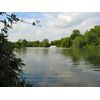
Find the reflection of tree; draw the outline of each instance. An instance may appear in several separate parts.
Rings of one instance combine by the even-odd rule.
[[[61,53],[65,56],[70,56],[70,49],[62,49],[62,52]]]
[[[66,56],[70,56],[72,58],[73,62],[79,61],[80,59],[80,50],[78,48],[75,48],[71,49],[64,49],[62,50],[62,54]]]
[[[23,48],[17,48],[16,51],[19,55],[26,55],[27,49],[26,47],[21,47]]]
[[[48,48],[44,48],[43,50],[43,54],[44,56],[48,55],[49,51],[49,49]]]
[[[81,59],[82,57],[86,63],[87,62],[88,62],[94,66],[91,67],[98,68],[100,67],[100,50],[95,48],[93,49],[83,49],[73,48],[71,49],[63,49],[62,52],[63,55],[69,57],[70,56],[74,64],[77,63],[78,64]]]
[[[98,49],[86,49],[83,54],[84,55],[82,55],[85,60],[88,61],[95,66],[96,66],[100,67],[100,50]]]
[[[80,49],[76,48],[72,48],[74,49],[71,49],[71,54],[70,54],[72,58],[73,62],[78,61],[80,60],[81,52],[80,54]]]

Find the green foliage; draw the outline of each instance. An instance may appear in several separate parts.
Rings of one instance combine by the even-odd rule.
[[[50,45],[48,39],[44,39],[42,42],[38,41],[28,41],[24,39],[24,40],[19,39],[15,44],[17,48],[22,47],[49,47]]]
[[[74,30],[73,30],[72,34],[68,37],[65,37],[58,40],[51,41],[49,45],[49,41],[48,39],[44,39],[44,40],[40,42],[41,41],[31,41],[33,42],[28,41],[28,42],[24,40],[20,40],[17,42],[16,43],[16,47],[19,47],[17,46],[22,47],[47,47],[56,45],[54,46],[58,47],[62,47],[71,48],[69,47],[82,48],[84,47],[89,48],[96,47],[100,48],[100,26],[98,25],[99,26],[94,26],[94,27],[87,31],[83,34],[82,35],[78,29]]]
[[[24,39],[22,42],[23,46],[27,46],[27,40]]]
[[[50,44],[51,46],[55,45],[55,42],[53,41],[52,40]]]
[[[43,42],[40,42],[39,47],[43,47]]]
[[[56,41],[51,41],[51,46],[54,45],[58,47],[62,46],[61,45],[61,40],[54,40]]]
[[[100,26],[94,26],[94,28],[92,28],[88,31],[85,32],[84,35],[81,34],[79,30],[73,30],[73,32],[70,37],[59,39],[61,40],[56,40],[51,42],[51,45],[56,45],[58,47],[72,47],[70,46],[77,48],[83,48],[84,47],[88,48],[97,47],[95,46],[100,47]]]
[[[39,47],[40,46],[40,42],[38,41],[34,41],[33,43],[32,41],[32,46],[35,47]]]
[[[22,39],[24,40],[20,39],[16,42],[16,47],[26,47],[28,42],[26,41],[28,40]]]
[[[70,37],[73,41],[76,37],[80,36],[80,31],[78,30],[73,30],[73,32]]]
[[[42,43],[42,46],[45,47],[49,47],[50,45],[49,44],[49,40],[48,39],[44,39]]]
[[[99,38],[100,36],[100,25],[96,26],[93,27],[95,28],[91,28],[90,31],[90,32],[94,32]]]
[[[62,38],[61,41],[61,47],[70,47],[72,44],[72,42],[70,38]]]
[[[11,86],[9,87],[14,86],[26,86],[26,84],[24,80],[20,77],[20,75],[22,72],[22,67],[24,64],[21,59],[17,57],[14,53],[14,47],[13,43],[12,43],[7,40],[7,36],[8,30],[12,28],[12,24],[18,21],[19,21],[19,17],[18,19],[14,13],[13,13],[9,15],[6,13],[0,12],[1,17],[2,16],[6,16],[7,19],[1,20],[0,21],[4,26],[1,30],[0,35],[0,86],[9,86],[7,87]],[[26,42],[24,41],[23,41],[24,43]],[[18,45],[20,45],[19,43]]]
[[[73,45],[72,46],[76,48],[83,48],[86,44],[86,42],[84,38],[82,37],[76,37],[73,41]]]
[[[85,38],[88,45],[91,44],[97,44],[97,36],[95,32],[89,32],[91,31],[85,33]]]

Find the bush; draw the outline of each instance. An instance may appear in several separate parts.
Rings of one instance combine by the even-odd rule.
[[[16,15],[12,13],[13,14],[9,15],[6,13],[1,12],[0,15],[2,16],[6,16],[8,20],[8,21],[4,19],[5,20],[0,20],[0,22],[5,26],[1,29],[0,36],[0,86],[12,87],[13,85],[13,87],[18,86],[27,86],[27,85],[23,79],[21,79],[20,75],[22,72],[22,66],[24,65],[23,61],[14,54],[14,45],[10,42],[7,40],[8,35],[7,34],[9,29],[12,28],[12,24],[15,22],[19,21],[19,20],[16,16]]]

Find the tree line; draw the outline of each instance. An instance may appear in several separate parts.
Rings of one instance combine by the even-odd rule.
[[[20,39],[15,43],[16,47],[49,47],[50,46],[49,41],[48,39],[44,39],[44,40],[40,42],[41,41],[28,41],[24,39],[22,39],[24,40]]]
[[[100,45],[100,26],[98,25],[96,26],[95,26],[92,28],[88,30],[82,34],[80,31],[80,30],[77,29],[72,31],[72,33],[69,37],[65,37],[58,40],[56,40],[49,42],[49,40],[47,39],[42,40],[44,41],[28,41],[24,39],[22,40],[23,39],[18,40],[15,44],[16,44],[16,47],[49,47],[54,45],[58,47],[64,47],[68,48],[72,47],[79,48],[95,47],[99,47]]]

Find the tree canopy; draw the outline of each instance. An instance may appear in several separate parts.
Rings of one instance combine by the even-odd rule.
[[[18,86],[30,86],[30,85],[26,83],[24,79],[21,76],[22,71],[23,73],[22,69],[23,64],[24,65],[23,61],[15,55],[14,51],[14,47],[13,43],[12,43],[7,39],[8,35],[7,32],[8,34],[8,30],[12,28],[12,25],[21,20],[13,13],[9,14],[10,13],[0,12],[0,16],[2,16],[2,19],[0,19],[0,23],[4,26],[1,28],[0,35],[0,86],[9,86],[7,87],[11,86],[9,87],[15,86],[13,87]],[[23,43],[25,46],[26,41],[24,39]]]

